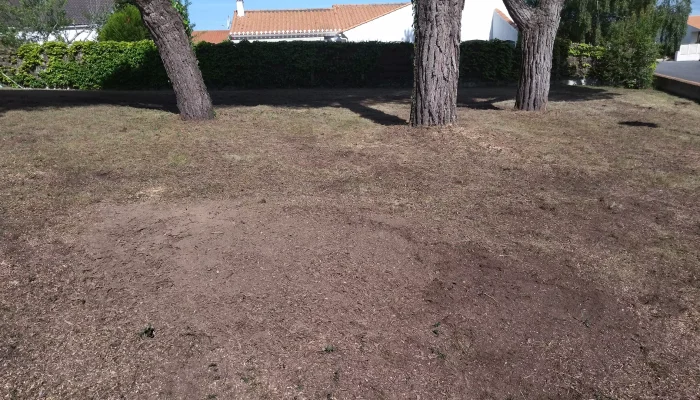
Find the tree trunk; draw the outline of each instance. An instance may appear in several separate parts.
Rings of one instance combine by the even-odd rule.
[[[527,5],[524,0],[503,0],[506,7],[520,29],[522,49],[522,57],[520,78],[517,91],[515,109],[529,111],[546,111],[550,87],[554,46],[557,31],[559,26],[564,0],[541,0],[537,7]]]
[[[180,16],[172,5],[171,0],[136,0],[136,4],[141,11],[144,22],[155,42],[169,78],[172,83],[181,117],[186,120],[204,120],[213,118],[214,114],[211,100],[204,82],[195,56],[186,33]]]
[[[459,76],[461,17],[464,6],[464,0],[414,0],[414,29],[415,33],[414,80],[410,122],[412,126],[447,125],[456,122],[457,97]]]

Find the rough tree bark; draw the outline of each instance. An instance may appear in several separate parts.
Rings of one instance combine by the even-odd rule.
[[[515,108],[519,110],[532,111],[546,110],[550,86],[555,37],[560,23],[561,13],[565,0],[539,0],[537,5],[528,5],[534,1],[518,0],[504,0],[505,5],[521,32],[522,58],[520,77],[517,91]]]
[[[186,120],[199,120],[212,119],[214,114],[211,100],[201,74],[197,60],[191,47],[180,16],[172,5],[171,0],[135,0],[136,4],[141,11],[144,23],[150,32],[157,47],[169,78],[172,83],[181,117]]]
[[[412,126],[448,125],[456,121],[457,96],[459,76],[461,18],[465,0],[414,0],[414,37],[415,43],[414,66],[414,82],[410,122]]]

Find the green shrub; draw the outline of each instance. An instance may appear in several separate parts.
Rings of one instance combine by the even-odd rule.
[[[605,49],[597,64],[593,68],[596,76],[605,84],[630,88],[648,88],[652,86],[656,63],[656,59],[659,53],[659,46],[656,41],[657,25],[657,18],[653,12],[647,12],[617,22],[611,27],[613,34],[604,44]]]
[[[412,83],[412,45],[405,43],[337,43],[315,42],[244,42],[236,44],[230,42],[218,44],[199,43],[195,49],[207,87],[226,88],[283,88],[306,87],[361,87],[406,86]]]
[[[605,48],[601,46],[596,46],[584,43],[570,43],[568,50],[567,65],[569,69],[568,74],[569,77],[583,79],[581,78],[595,77],[595,73],[593,67],[598,65],[605,51]]]
[[[134,5],[130,4],[126,4],[112,13],[98,33],[98,41],[105,41],[135,42],[145,40],[150,37],[149,33],[142,20],[141,14],[138,8]]]
[[[559,80],[571,77],[571,66],[569,62],[569,53],[573,45],[569,40],[556,38],[553,50],[552,75],[552,80]]]
[[[55,88],[68,88],[89,90],[96,89],[156,89],[169,87],[168,80],[155,45],[149,40],[139,42],[76,42],[71,45],[58,42],[49,42],[42,45],[34,44],[27,44],[20,47],[17,52],[18,63],[14,70],[13,79],[22,86],[36,88],[50,87]]]
[[[517,64],[518,54],[513,43],[499,40],[485,41],[474,40],[463,42],[460,47],[460,80],[464,82],[512,82],[517,80]]]

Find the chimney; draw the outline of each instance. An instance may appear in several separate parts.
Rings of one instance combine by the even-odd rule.
[[[237,15],[238,17],[242,17],[245,15],[244,8],[243,0],[237,0],[236,4],[237,6]]]

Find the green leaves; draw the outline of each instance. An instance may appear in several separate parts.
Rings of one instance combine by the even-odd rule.
[[[99,89],[160,89],[169,87],[169,82],[156,48],[152,41],[141,41],[139,42],[77,42],[70,45],[59,42],[48,42],[43,45],[33,44],[25,44],[17,50],[14,69],[10,74],[21,86],[37,88],[68,88],[88,90]]]
[[[518,53],[514,45],[510,42],[496,40],[490,41],[483,41],[476,40],[472,41],[463,42],[460,47],[460,81],[465,82],[514,82],[517,78]]]
[[[210,89],[310,88],[317,87],[335,88],[358,87],[410,87],[413,80],[412,43],[264,42],[244,42],[236,44],[229,42],[218,44],[200,43],[194,47],[205,82]],[[170,88],[170,83],[154,43],[148,40],[133,42],[77,42],[70,45],[59,42],[23,45],[16,52],[7,74],[22,86],[83,89],[128,89],[145,90]],[[554,59],[552,79],[594,77],[606,84],[645,88],[650,82],[656,46],[643,19],[635,19],[618,27],[619,39],[608,43],[604,47],[559,40],[555,43]],[[469,41],[461,44],[460,77],[462,83],[477,82],[504,83],[517,81],[520,52],[512,43],[500,41]]]
[[[133,38],[125,41],[136,41],[150,38],[149,34],[142,22],[142,18],[134,0],[115,0],[115,10],[114,14],[117,14],[125,9],[133,6],[138,13],[138,17],[131,11],[129,11],[130,20],[124,20],[123,17],[119,17],[118,21],[123,24],[130,27],[129,29],[134,29],[134,25],[136,20],[140,22],[146,32],[145,36],[141,37],[133,34],[126,37]],[[180,16],[184,26],[186,33],[191,40],[195,24],[192,23],[189,16],[189,7],[191,4],[191,0],[171,0],[173,6]],[[108,34],[103,40],[121,40],[114,36]],[[115,26],[116,27],[110,28],[116,30],[119,28]],[[127,30],[125,26],[122,30]]]
[[[320,42],[243,42],[237,44],[231,43],[214,44],[206,43],[197,44],[195,49],[205,82],[209,88],[287,88],[310,87],[356,87],[411,86],[413,74],[412,58],[413,46],[409,43],[378,43],[374,42],[354,43]]]
[[[99,30],[98,37],[98,41],[110,41],[133,42],[149,39],[150,35],[143,22],[141,14],[139,10],[135,5],[127,4],[118,9],[110,15],[103,27]]]
[[[604,44],[605,50],[596,69],[597,76],[606,84],[631,88],[648,88],[652,86],[654,73],[656,66],[656,59],[659,53],[659,46],[656,42],[656,34],[658,30],[658,16],[652,11],[647,11],[620,21],[613,25],[611,37]]]
[[[172,0],[173,6],[180,16],[184,25],[187,36],[191,39],[192,35],[195,25],[191,21],[189,15],[189,7],[191,4],[191,0]]]
[[[658,10],[660,21],[660,29],[659,38],[662,54],[669,57],[673,57],[680,47],[683,38],[686,34],[688,17],[692,9],[691,0],[662,0],[658,6]]]
[[[66,26],[70,25],[71,21],[66,17],[65,6],[66,0],[20,0],[19,5],[13,4],[8,0],[0,0],[0,46],[5,46],[15,48],[25,42],[40,41],[47,41],[52,35],[56,36]]]

